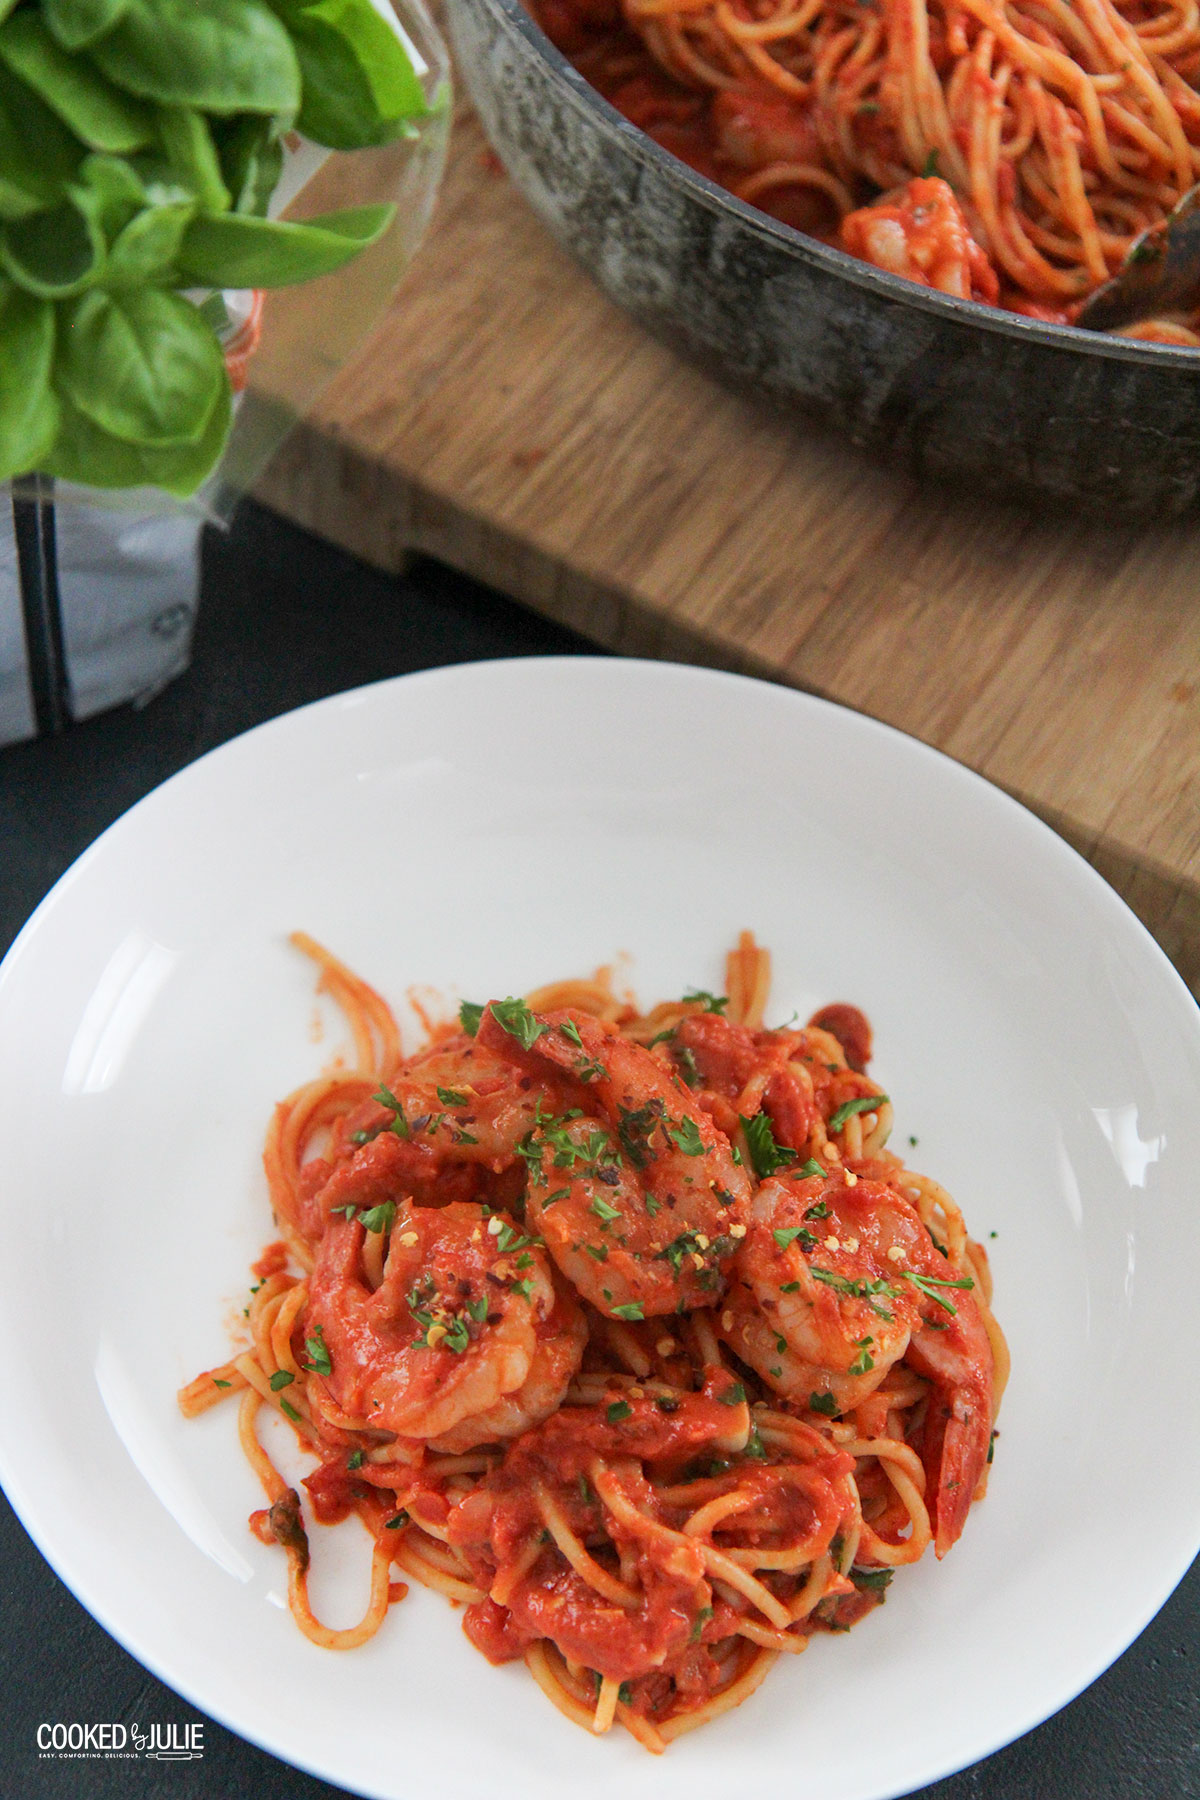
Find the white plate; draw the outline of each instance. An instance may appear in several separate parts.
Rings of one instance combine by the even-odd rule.
[[[134,1654],[197,1705],[288,1761],[386,1800],[442,1791],[450,1768],[491,1800],[558,1800],[569,1768],[573,1800],[710,1800],[754,1788],[800,1800],[881,1800],[980,1758],[1064,1704],[1128,1645],[1183,1573],[1199,1542],[1200,1400],[1187,1342],[1200,1256],[1200,1014],[1164,957],[1097,875],[1023,809],[951,762],[874,722],[780,688],[695,669],[609,660],[558,659],[472,665],[405,678],[329,700],[266,725],[203,759],[136,806],[75,865],[35,916],[0,972],[0,1315],[4,1321],[0,1475],[34,1539],[83,1602]],[[220,1357],[270,1220],[257,1158],[271,1103],[328,1059],[337,1034],[314,1041],[314,971],[284,941],[303,926],[396,999],[414,982],[481,1000],[628,955],[643,1000],[720,984],[724,948],[748,924],[775,953],[774,1018],[839,998],[861,1003],[876,1025],[877,1072],[895,1101],[898,1142],[957,1195],[976,1234],[993,1232],[998,1311],[1014,1353],[991,1491],[946,1562],[900,1571],[883,1610],[777,1667],[751,1702],[653,1760],[623,1734],[593,1741],[555,1713],[520,1666],[494,1671],[468,1646],[447,1603],[418,1588],[363,1650],[330,1655],[304,1641],[282,1606],[283,1561],[245,1529],[260,1495],[236,1445],[232,1407],[185,1424],[174,1408],[176,1385]],[[316,1535],[317,1601],[337,1624],[357,1614],[366,1588],[365,1539],[357,1523]]]

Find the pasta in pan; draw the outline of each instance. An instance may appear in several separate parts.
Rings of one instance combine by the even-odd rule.
[[[530,0],[531,9],[553,42],[615,107],[669,151],[748,202],[879,267],[938,290],[1056,322],[1073,323],[1083,301],[1117,271],[1132,251],[1149,259],[1162,246],[1142,235],[1159,226],[1200,180],[1200,22],[1195,9],[1172,0],[678,0]],[[1142,322],[1126,334],[1195,346],[1200,340],[1195,308],[1178,317]]]
[[[352,1027],[357,1067],[322,1075],[279,1104],[269,1130],[264,1160],[279,1236],[259,1260],[248,1310],[251,1345],[180,1392],[189,1416],[238,1391],[241,1441],[268,1497],[251,1528],[287,1553],[292,1614],[314,1644],[342,1650],[365,1642],[407,1590],[396,1569],[463,1604],[466,1635],[493,1663],[520,1658],[562,1712],[597,1733],[619,1722],[652,1752],[750,1695],[778,1655],[802,1652],[814,1632],[844,1630],[881,1602],[895,1568],[951,1549],[985,1484],[1008,1355],[991,1311],[988,1262],[947,1193],[886,1150],[892,1104],[868,1075],[871,1029],[856,1007],[833,1004],[802,1027],[764,1028],[770,957],[745,933],[729,959],[725,996],[696,992],[641,1014],[600,978],[470,1007],[406,1058],[387,1003],[325,950],[297,933]],[[320,1523],[358,1514],[374,1542],[369,1604],[359,1624],[340,1631],[321,1624],[308,1601],[309,1512]],[[264,1451],[255,1426],[264,1407],[282,1413],[315,1460],[303,1504]]]

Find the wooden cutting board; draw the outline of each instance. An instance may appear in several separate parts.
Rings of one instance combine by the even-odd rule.
[[[1120,890],[1200,992],[1200,523],[1131,528],[982,502],[889,472],[818,430],[803,431],[725,390],[632,324],[555,245],[487,150],[475,119],[462,109],[433,228],[383,325],[283,450],[258,492],[276,510],[383,568],[398,569],[411,552],[429,553],[622,653],[698,661],[757,674],[824,695],[901,727],[1006,787],[1064,834]]]

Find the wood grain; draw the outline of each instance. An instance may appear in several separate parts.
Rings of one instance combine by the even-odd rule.
[[[487,151],[473,117],[458,118],[443,195],[428,240],[381,328],[279,455],[259,492],[277,510],[387,569],[415,551],[433,554],[622,653],[693,660],[743,670],[826,695],[912,733],[1004,786],[1063,832],[1130,901],[1197,990],[1200,986],[1200,525],[1128,528],[988,503],[881,468],[816,430],[803,430],[724,389],[636,327],[558,250]]]

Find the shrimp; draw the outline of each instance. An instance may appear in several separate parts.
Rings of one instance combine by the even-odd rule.
[[[541,1112],[521,1152],[530,1170],[525,1205],[530,1227],[540,1232],[557,1265],[586,1299],[607,1316],[636,1319],[713,1304],[723,1290],[725,1269],[744,1230],[750,1187],[744,1168],[734,1161],[730,1145],[684,1088],[647,1050],[588,1014],[559,1011],[540,1017],[526,1011],[525,1048],[508,1036],[509,1054],[536,1073],[569,1074],[576,1082],[576,1104],[559,1117]],[[503,1048],[508,1030],[489,1008],[479,1030],[485,1046]]]
[[[735,1261],[732,1284],[718,1321],[722,1337],[775,1392],[798,1404],[826,1413],[851,1411],[879,1387],[890,1369],[902,1360],[932,1383],[921,1447],[939,1558],[957,1540],[985,1466],[991,1438],[993,1358],[987,1334],[972,1293],[973,1279],[942,1255],[915,1209],[887,1183],[839,1173],[836,1178],[772,1179],[760,1186],[751,1209],[750,1229]]]
[[[546,1068],[538,1080],[515,1081],[511,1060],[459,1033],[410,1059],[394,1079],[394,1089],[380,1088],[379,1093],[398,1102],[400,1108],[373,1098],[369,1120],[354,1119],[369,1135],[384,1129],[410,1143],[414,1159],[425,1151],[430,1169],[450,1164],[472,1164],[497,1174],[518,1162],[517,1145],[530,1129],[539,1110],[563,1110],[575,1086]]]
[[[364,1276],[361,1262],[365,1232],[362,1216],[334,1218],[325,1236],[310,1283],[307,1327],[323,1335],[331,1370],[324,1378],[331,1399],[344,1414],[405,1438],[434,1439],[455,1431],[462,1441],[465,1422],[484,1417],[533,1379],[544,1383],[549,1373],[545,1357],[537,1368],[539,1348],[554,1331],[544,1329],[556,1318],[581,1355],[582,1339],[577,1321],[565,1314],[546,1256],[513,1219],[469,1203],[455,1202],[440,1208],[403,1207],[395,1216],[381,1283],[373,1292]]]
[[[734,168],[755,171],[777,163],[796,164],[821,163],[824,155],[813,120],[790,99],[764,84],[746,82],[718,89],[712,100],[711,114],[719,155]]]
[[[950,294],[997,304],[999,280],[984,250],[974,238],[957,197],[947,182],[937,177],[918,177],[882,199],[848,214],[841,222],[841,243],[852,255],[917,283]]]
[[[538,1337],[529,1372],[521,1386],[484,1412],[471,1417],[430,1441],[429,1448],[456,1455],[483,1444],[510,1440],[539,1425],[557,1411],[573,1378],[580,1366],[588,1335],[586,1318],[564,1281],[555,1280],[557,1303],[550,1314],[537,1322]]]

